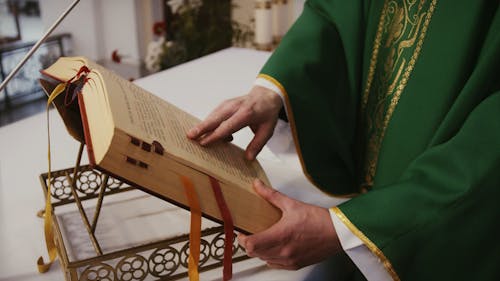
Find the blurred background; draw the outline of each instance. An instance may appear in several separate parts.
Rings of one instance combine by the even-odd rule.
[[[301,12],[304,0],[106,0],[82,0],[70,14],[0,94],[0,127],[45,110],[45,97],[38,84],[39,71],[49,66],[60,56],[85,56],[113,70],[125,78],[132,80],[163,70],[222,49],[234,46],[272,51]],[[71,4],[71,0],[0,0],[0,82],[4,79],[35,43],[67,7]]]

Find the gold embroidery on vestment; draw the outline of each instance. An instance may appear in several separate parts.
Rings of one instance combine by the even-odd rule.
[[[375,175],[380,149],[390,120],[414,67],[421,50],[423,43],[437,0],[385,0],[375,38],[365,87],[361,101],[361,119],[365,142],[364,167],[364,178],[361,185],[365,187],[372,187]]]

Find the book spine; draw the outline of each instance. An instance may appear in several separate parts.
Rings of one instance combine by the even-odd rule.
[[[88,122],[87,116],[84,103],[83,96],[84,95],[78,94],[78,103],[83,126],[84,136],[89,158],[90,165],[91,167],[95,167],[97,163],[96,163],[94,154],[93,149]]]

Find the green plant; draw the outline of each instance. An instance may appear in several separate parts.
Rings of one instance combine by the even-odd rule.
[[[241,45],[250,40],[253,35],[249,27],[243,26],[231,20],[231,12],[234,7],[230,0],[205,0],[201,1],[183,0],[174,13],[169,4],[170,0],[166,0],[166,6],[165,21],[165,39],[170,44],[164,44],[163,53],[161,56],[159,65],[160,69],[165,69],[179,64],[205,55],[231,46],[235,43]]]

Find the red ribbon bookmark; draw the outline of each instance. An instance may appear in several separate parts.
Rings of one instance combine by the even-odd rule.
[[[223,219],[224,226],[225,240],[224,248],[223,269],[223,280],[226,281],[232,279],[232,263],[233,249],[234,231],[234,227],[232,217],[228,207],[223,196],[219,182],[213,177],[209,176],[210,181],[211,185],[213,191],[221,214]]]

